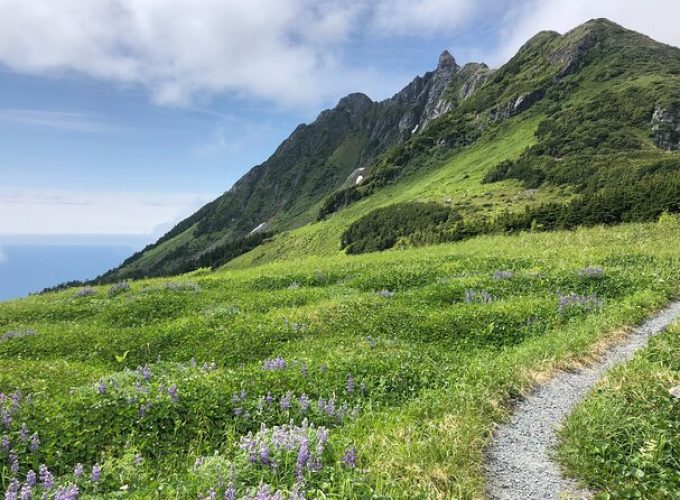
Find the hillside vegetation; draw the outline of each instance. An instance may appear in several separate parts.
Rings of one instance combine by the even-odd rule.
[[[416,79],[392,98],[377,104],[362,94],[347,95],[333,110],[324,111],[314,123],[299,127],[266,163],[253,169],[224,196],[205,206],[158,241],[100,279],[109,283],[127,277],[170,275],[202,266],[201,256],[212,250],[225,256],[215,266],[239,256],[230,249],[247,250],[253,246],[244,240],[255,229],[279,234],[271,241],[262,239],[262,247],[241,262],[265,262],[294,252],[295,256],[337,253],[343,248],[342,234],[360,217],[370,217],[373,210],[398,202],[433,202],[451,207],[463,220],[455,218],[436,229],[420,227],[416,238],[402,237],[398,244],[415,245],[460,239],[487,232],[501,232],[527,228],[542,229],[568,228],[580,224],[595,224],[656,219],[662,211],[677,212],[680,163],[680,51],[603,19],[589,22],[565,34],[543,31],[528,41],[510,61],[496,71],[475,63],[460,68],[448,53],[443,53],[436,70]],[[646,192],[664,191],[664,197],[649,205],[642,194],[628,207],[641,184]],[[612,215],[597,217],[603,206]],[[537,211],[525,213],[525,207],[537,205]],[[374,243],[360,245],[366,248],[385,247]],[[568,207],[561,205],[576,198],[581,199]]]
[[[679,288],[680,248],[666,244],[680,237],[680,224],[671,216],[659,223],[542,234],[484,237],[457,244],[348,257],[313,258],[237,271],[199,272],[179,278],[146,280],[123,285],[68,290],[0,304],[2,410],[5,421],[0,471],[2,487],[11,489],[40,469],[55,480],[33,490],[39,492],[75,485],[87,496],[116,497],[123,488],[132,498],[183,498],[231,492],[232,484],[239,497],[258,491],[306,492],[309,499],[325,496],[348,498],[385,495],[396,498],[442,495],[476,499],[482,495],[481,452],[494,423],[506,415],[504,403],[530,385],[537,374],[549,371],[587,353],[593,343],[605,339],[616,327],[636,321],[666,301]]]

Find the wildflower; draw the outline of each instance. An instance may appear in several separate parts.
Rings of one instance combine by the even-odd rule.
[[[143,462],[143,458],[141,454],[137,453],[135,456],[134,462],[136,466],[141,466]]]
[[[140,367],[139,367],[137,371],[143,380],[148,381],[151,379],[151,371],[147,364],[146,366]]]
[[[171,385],[167,390],[168,395],[169,395],[173,402],[177,402],[178,400],[177,387],[176,385]]]
[[[152,403],[153,402],[149,401],[144,404],[140,406],[139,411],[141,417],[145,416],[150,410],[152,406]]]
[[[346,449],[341,461],[344,465],[351,468],[355,468],[357,464],[357,455],[355,447],[351,447]]]
[[[224,498],[224,500],[236,500],[237,496],[236,495],[236,491],[233,484],[231,482],[225,491]]]
[[[316,447],[316,451],[317,455],[321,456],[322,455],[328,440],[328,434],[329,436],[328,430],[324,427],[319,427],[317,431],[316,439],[317,439]]]
[[[3,435],[1,439],[0,440],[0,450],[7,452],[9,451],[11,447],[11,443],[10,439],[8,435]]]
[[[390,298],[394,296],[395,294],[395,292],[385,289],[383,289],[377,292],[377,293],[380,297],[385,298]]]
[[[265,398],[265,401],[269,404],[273,402],[273,395],[272,397],[271,392],[268,392]]]
[[[497,280],[501,280],[510,279],[515,275],[512,271],[498,270],[493,274],[493,279]]]
[[[271,463],[270,450],[267,444],[263,443],[262,442],[260,449],[260,463],[263,465],[268,465]]]
[[[311,402],[307,395],[303,393],[298,399],[298,402],[300,409],[303,413],[307,412],[310,406]]]
[[[346,389],[348,394],[352,394],[354,391],[355,385],[353,377],[351,373],[348,376],[346,384]]]
[[[301,440],[299,448],[296,465],[296,471],[298,480],[301,481],[302,479],[302,470],[306,467],[310,457],[309,448],[309,441],[306,437]]]
[[[13,474],[17,474],[19,470],[19,461],[15,451],[10,449],[9,456],[10,472]]]
[[[96,483],[100,480],[101,474],[101,468],[99,464],[95,463],[92,468],[91,479],[92,483]]]
[[[40,441],[39,437],[37,433],[33,433],[30,438],[30,445],[29,447],[31,452],[36,452],[39,450],[40,446]]]
[[[97,390],[100,395],[104,395],[105,394],[107,389],[104,381],[102,380],[100,380],[97,385]]]
[[[263,369],[267,371],[271,371],[284,370],[286,367],[286,362],[283,358],[279,357],[278,358],[265,360],[263,363]]]
[[[287,394],[281,397],[280,402],[280,407],[282,410],[286,410],[290,408],[292,394],[293,393],[289,392]]]
[[[30,486],[35,486],[37,483],[37,477],[36,473],[32,470],[29,470],[26,476],[26,483]]]
[[[81,477],[84,471],[83,465],[81,463],[77,463],[75,467],[73,473],[75,478],[77,478]]]
[[[112,297],[116,296],[130,289],[129,283],[125,282],[120,282],[111,286],[108,291],[108,296]]]
[[[3,409],[2,414],[2,416],[1,414],[3,427],[5,430],[9,430],[10,427],[12,422],[12,417],[10,413],[4,410]]]
[[[23,423],[19,432],[19,437],[21,441],[26,442],[28,441],[29,437],[29,432],[28,428],[25,423]]]
[[[43,489],[51,489],[54,485],[54,478],[52,474],[48,469],[46,465],[42,464],[39,468],[39,473],[38,475],[40,480],[40,484]]]
[[[478,291],[470,289],[466,289],[464,299],[466,303],[483,303],[487,304],[492,302],[496,299],[489,292],[482,290],[483,291]]]
[[[58,488],[55,494],[54,500],[77,500],[79,496],[79,488],[75,485],[70,485],[68,486],[62,486]]]
[[[17,495],[19,492],[20,485],[17,479],[12,479],[9,484],[9,486],[6,492],[5,497],[6,500],[16,500],[18,499]]]
[[[307,377],[308,375],[308,369],[306,364],[304,363],[302,363],[300,370],[303,377]]]
[[[26,483],[21,486],[20,494],[19,492],[20,498],[22,500],[31,500],[31,486]]]

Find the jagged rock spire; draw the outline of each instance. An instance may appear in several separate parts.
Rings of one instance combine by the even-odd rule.
[[[444,50],[439,57],[438,66],[438,70],[446,70],[457,69],[458,67],[454,57],[450,53],[448,50]]]

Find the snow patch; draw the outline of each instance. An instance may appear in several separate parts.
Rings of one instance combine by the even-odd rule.
[[[360,175],[356,178],[355,185],[357,185],[361,184],[364,179],[364,176]]]
[[[263,222],[254,228],[250,233],[251,234],[253,234],[257,232],[263,228],[266,224],[266,222]]]
[[[412,134],[416,133],[419,128],[419,124],[416,124],[414,128],[412,129],[411,134]]]

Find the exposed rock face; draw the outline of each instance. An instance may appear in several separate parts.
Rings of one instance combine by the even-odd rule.
[[[652,130],[655,144],[660,148],[670,151],[680,150],[680,107],[668,108],[668,109],[657,106],[653,114],[652,121]]]

